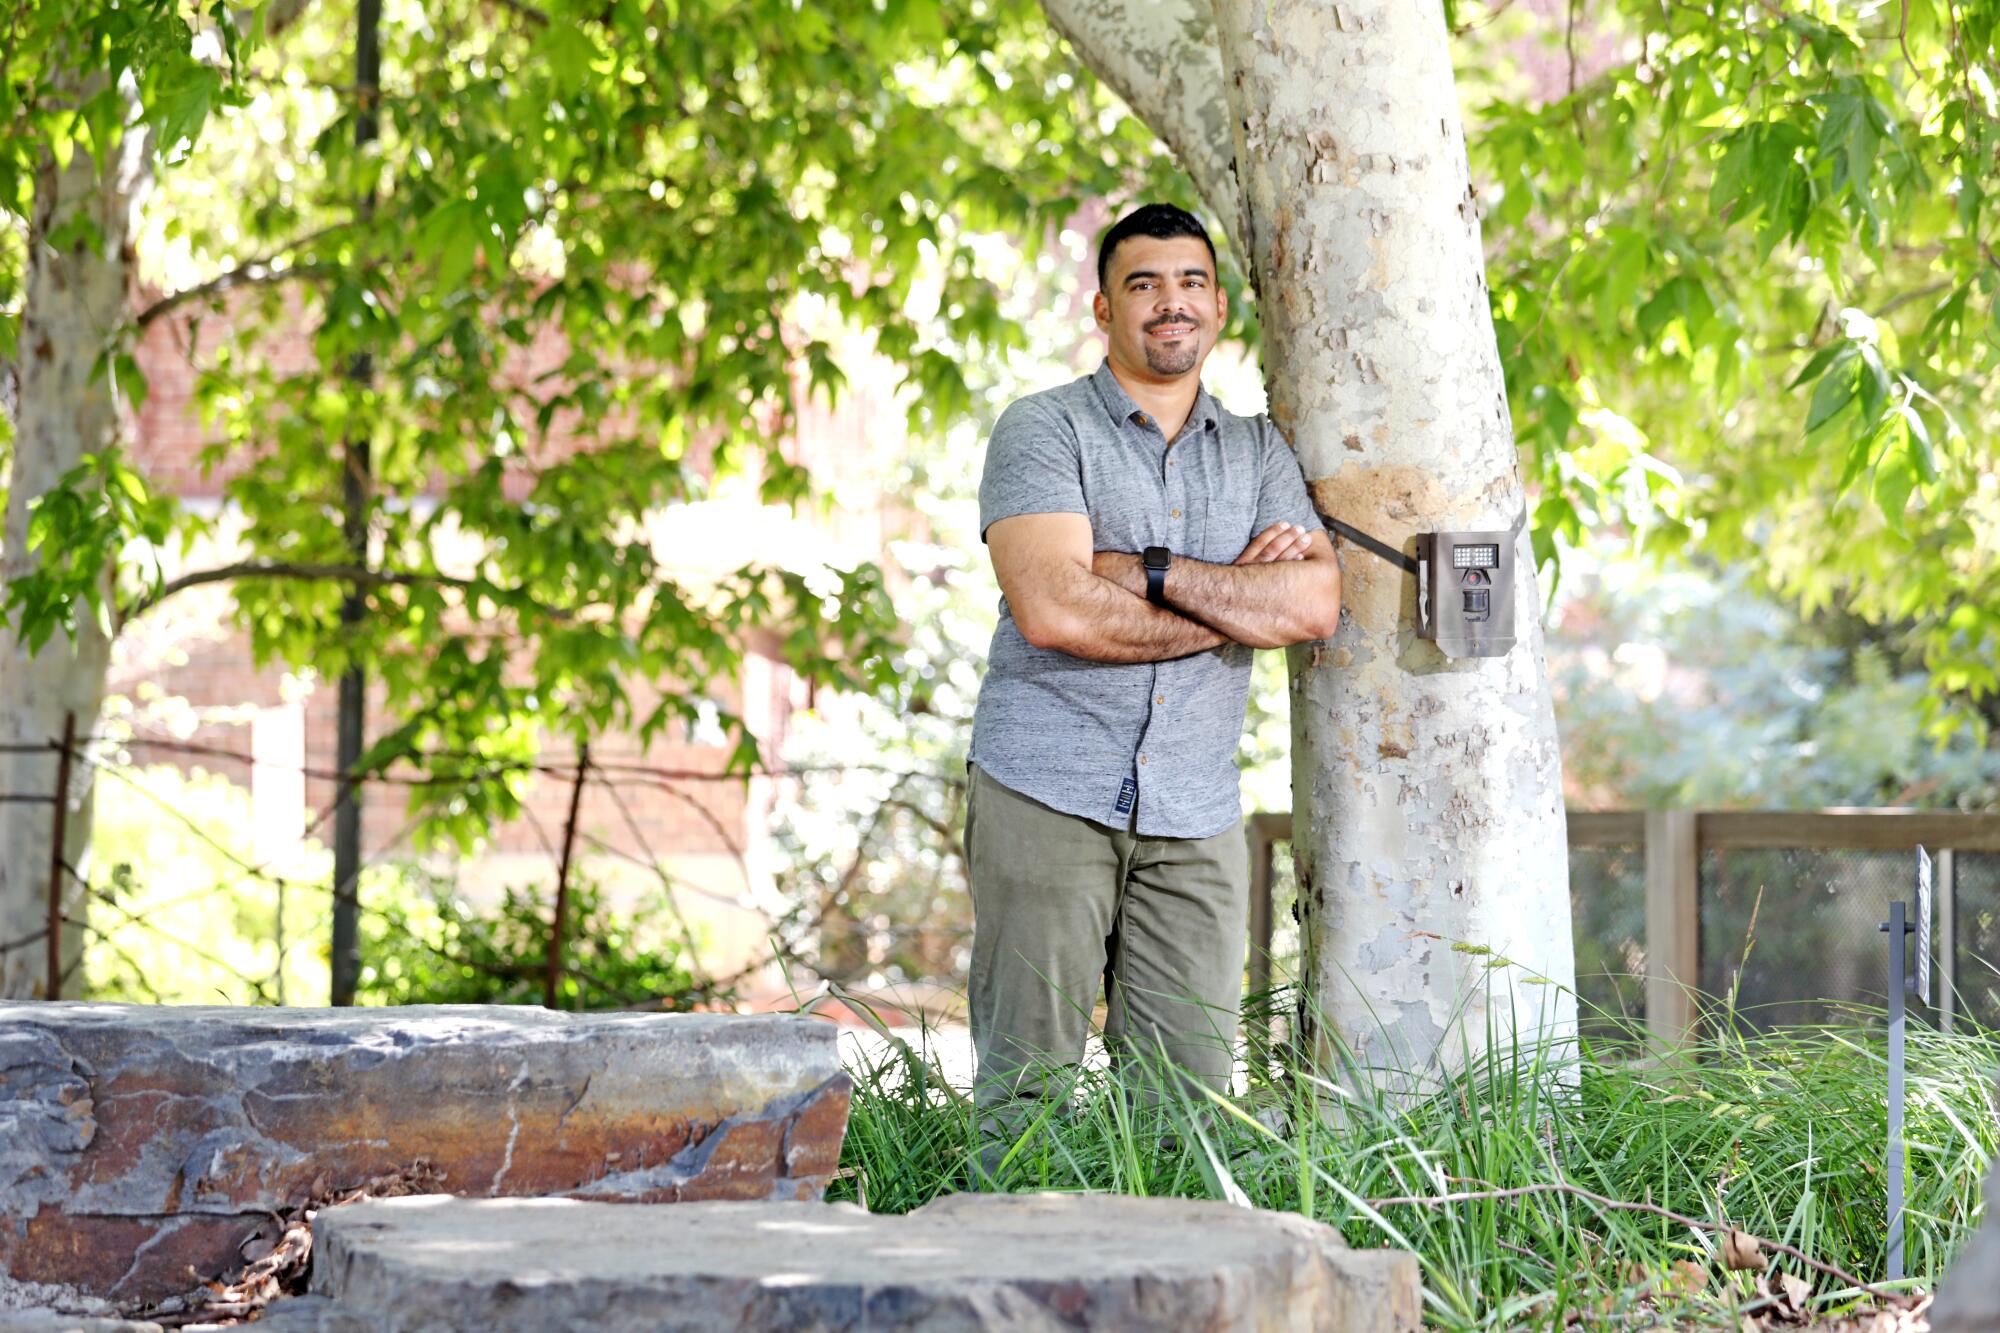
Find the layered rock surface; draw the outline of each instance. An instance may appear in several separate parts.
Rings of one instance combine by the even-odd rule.
[[[437,1196],[371,1201],[330,1209],[317,1219],[313,1290],[397,1333],[500,1328],[587,1329],[613,1333],[677,1330],[1062,1330],[1091,1329],[1314,1330],[1386,1333],[1420,1327],[1419,1278],[1415,1256],[1397,1251],[1349,1251],[1331,1229],[1303,1218],[1202,1202],[1095,1195],[958,1195],[903,1217],[873,1216],[850,1205],[701,1203],[669,1208],[617,1207],[562,1200],[473,1201]]]
[[[1985,1214],[1981,1227],[1968,1242],[1942,1283],[1930,1313],[1932,1333],[2000,1333],[2000,1159],[1996,1159],[1984,1185]]]
[[[128,1303],[185,1291],[193,1277],[219,1276],[276,1238],[275,1212],[382,1177],[411,1173],[454,1195],[564,1195],[636,1201],[817,1199],[837,1165],[850,1091],[829,1025],[798,1017],[634,1014],[568,1015],[532,1009],[468,1006],[327,1010],[0,1003],[0,1270],[19,1282],[47,1283]]]

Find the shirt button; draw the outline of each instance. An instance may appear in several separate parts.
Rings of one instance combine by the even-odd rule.
[[[1177,506],[1171,510],[1171,516],[1178,519],[1181,515],[1181,511]]]
[[[1156,695],[1156,703],[1163,704],[1164,702],[1164,694]]]
[[[1147,763],[1147,756],[1143,754],[1140,757],[1140,763],[1143,765]]]

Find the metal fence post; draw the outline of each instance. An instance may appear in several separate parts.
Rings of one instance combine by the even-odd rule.
[[[544,1006],[550,1008],[558,1007],[560,980],[565,969],[563,954],[570,876],[581,803],[590,768],[589,745],[584,742],[579,745],[576,780],[572,792],[561,851],[545,975]]]
[[[61,998],[61,938],[63,877],[65,872],[64,845],[67,833],[68,798],[72,768],[72,756],[75,740],[75,713],[66,711],[57,759],[57,771],[53,796],[50,865],[47,896],[46,965],[48,969],[44,997],[52,1001]]]
[[[1695,811],[1662,810],[1645,812],[1646,994],[1647,1028],[1656,1041],[1668,1047],[1681,1045],[1693,1035],[1696,1022],[1695,991],[1699,984],[1699,849]]]

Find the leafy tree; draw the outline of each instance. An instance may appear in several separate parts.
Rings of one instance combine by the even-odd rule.
[[[162,155],[178,155],[214,106],[237,96],[241,70],[258,37],[296,16],[297,0],[272,0],[236,14],[219,0],[204,12],[174,0],[71,4],[13,0],[0,31],[0,205],[9,225],[0,229],[0,353],[13,389],[0,443],[6,445],[7,495],[1,571],[16,640],[0,670],[0,789],[17,798],[52,792],[57,771],[51,741],[63,734],[66,713],[82,719],[86,733],[99,708],[112,630],[112,577],[103,557],[127,538],[164,538],[167,518],[116,454],[120,410],[138,389],[110,334],[125,319],[134,209]],[[36,909],[54,830],[50,806],[16,798],[0,810],[0,994],[24,994],[39,982],[43,917]],[[75,797],[56,864],[81,868],[91,840],[88,784]],[[72,631],[61,644],[46,643],[58,621]],[[85,900],[72,884],[70,907],[81,917]]]
[[[1927,667],[1938,703],[1990,701],[2000,686],[2000,520],[1991,432],[2000,289],[1989,204],[1999,132],[1992,81],[1996,16],[1989,6],[1930,0],[1880,7],[1638,2],[1572,10],[1570,91],[1548,102],[1496,96],[1483,107],[1472,159],[1487,188],[1494,305],[1517,430],[1540,486],[1536,549],[1545,557],[1593,524],[1626,523],[1651,550],[1694,549],[1752,572],[1753,580],[1810,612],[1831,607],[1880,627],[1882,638]],[[1508,23],[1468,6],[1458,12],[1478,46],[1507,40]]]
[[[1016,2],[819,6],[578,0],[543,6],[462,1],[384,13],[379,105],[357,107],[346,64],[347,5],[313,5],[281,48],[249,49],[240,14],[160,7],[182,52],[218,43],[235,58],[221,67],[163,61],[149,85],[215,116],[199,146],[181,142],[205,117],[182,112],[153,151],[186,158],[178,178],[228,182],[231,207],[186,212],[180,238],[211,272],[121,323],[94,379],[76,376],[68,391],[102,406],[134,390],[130,338],[168,315],[226,316],[229,336],[197,348],[200,396],[248,558],[175,575],[122,555],[134,536],[160,548],[201,525],[147,488],[110,439],[16,476],[8,596],[22,656],[64,654],[63,677],[101,684],[105,642],[120,622],[184,588],[226,578],[259,658],[312,664],[329,676],[364,663],[392,719],[358,766],[368,773],[398,762],[445,781],[416,788],[432,836],[467,840],[518,809],[517,768],[551,726],[580,739],[612,726],[646,737],[701,715],[703,685],[731,673],[755,627],[782,625],[781,655],[799,673],[835,687],[886,691],[897,679],[896,621],[873,566],[814,574],[756,564],[706,588],[669,578],[658,555],[677,505],[738,474],[774,504],[824,500],[786,445],[799,397],[840,392],[843,371],[802,313],[811,304],[871,332],[876,350],[902,368],[912,424],[928,430],[966,410],[959,356],[999,353],[1016,339],[978,267],[976,236],[1000,231],[1034,244],[1086,199],[1128,189],[1145,174],[1149,140],[1065,61],[1034,9]],[[344,526],[341,440],[367,440],[366,560],[354,559]],[[30,932],[36,882],[17,874],[0,885],[0,943]],[[310,328],[309,364],[280,361],[272,333]],[[45,815],[4,858],[25,866],[47,838]],[[939,286],[936,315],[911,313],[919,276]],[[27,990],[26,955],[7,954],[3,990]],[[737,767],[755,763],[754,740],[730,717]],[[344,625],[339,609],[351,589],[366,594],[367,616]],[[380,137],[356,144],[354,117],[376,115]],[[22,735],[61,713],[23,711]],[[22,787],[48,789],[45,756]],[[93,22],[119,11],[106,0],[88,0]],[[87,720],[97,695],[68,696]]]

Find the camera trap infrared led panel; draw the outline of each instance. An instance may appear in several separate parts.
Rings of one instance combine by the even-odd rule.
[[[1514,645],[1515,532],[1444,532],[1420,534],[1417,538],[1418,637],[1434,641],[1449,658],[1505,657]]]

